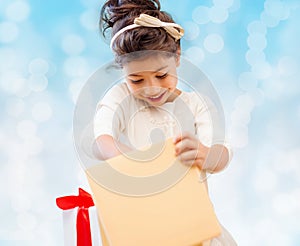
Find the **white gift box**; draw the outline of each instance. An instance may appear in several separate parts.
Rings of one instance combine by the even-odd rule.
[[[59,208],[63,210],[63,219],[64,241],[64,246],[102,246],[100,232],[100,228],[98,222],[98,218],[97,211],[95,206],[91,195],[87,192],[80,188],[79,189],[79,195],[73,195],[56,198],[56,203]]]
[[[77,244],[77,235],[76,228],[77,212],[78,208],[73,209],[65,210],[64,210],[62,214],[63,218],[64,241],[64,245],[67,246],[76,246]],[[89,211],[90,224],[92,241],[92,246],[102,246],[99,225],[97,217],[97,214],[96,207],[91,207],[88,209]]]

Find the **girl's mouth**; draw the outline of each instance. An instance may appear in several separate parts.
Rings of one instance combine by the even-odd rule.
[[[162,99],[166,92],[163,92],[163,93],[156,96],[150,97],[148,97],[146,98],[152,102],[158,102]]]

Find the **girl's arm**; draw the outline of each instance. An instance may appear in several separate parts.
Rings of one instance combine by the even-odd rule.
[[[115,140],[112,136],[108,135],[100,135],[96,140],[93,145],[93,152],[96,157],[101,160],[105,160],[127,152],[131,151],[132,149],[126,145],[119,142]]]
[[[209,147],[202,144],[197,137],[187,132],[179,136],[174,139],[175,151],[175,155],[180,159],[183,164],[190,165],[196,165],[202,170],[209,171],[207,172],[213,173],[218,172],[222,170],[227,166],[229,159],[229,151],[224,145],[220,144],[216,144]]]

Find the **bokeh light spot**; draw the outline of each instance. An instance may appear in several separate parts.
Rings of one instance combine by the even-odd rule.
[[[265,35],[258,33],[254,34],[252,34],[248,37],[247,42],[247,43],[251,50],[252,49],[253,49],[261,51],[265,49],[267,45],[267,41]]]
[[[32,115],[33,119],[39,122],[43,122],[49,120],[51,118],[52,114],[52,109],[48,102],[39,102],[35,104],[34,105],[32,108]]]
[[[93,9],[89,9],[87,10],[81,14],[80,19],[80,24],[86,29],[92,31],[94,31],[98,29],[98,12]]]
[[[193,10],[192,17],[194,21],[198,24],[205,24],[209,22],[210,20],[209,14],[210,10],[208,7],[202,6],[198,6]]]
[[[232,13],[238,11],[240,8],[240,0],[234,0],[232,5],[228,8],[228,11]]]
[[[268,15],[274,17],[275,19],[282,20],[286,19],[289,17],[290,13],[289,9],[283,1],[276,0],[274,1],[267,0],[264,4],[265,11],[267,14]]]
[[[247,27],[248,32],[250,35],[259,33],[260,34],[266,35],[267,31],[267,29],[264,23],[260,21],[256,20],[251,22],[250,22]]]
[[[31,90],[36,92],[40,92],[46,90],[46,89],[48,85],[48,80],[46,76],[41,74],[34,74],[29,77],[29,85]]]
[[[16,117],[20,116],[24,111],[25,107],[25,104],[23,100],[19,98],[11,98],[6,101],[6,110],[7,114],[11,116]]]
[[[185,29],[184,39],[188,40],[192,40],[196,39],[199,35],[200,31],[198,25],[193,22],[189,21],[190,22],[185,22],[183,25],[184,31]]]
[[[84,40],[79,36],[74,34],[65,35],[62,41],[62,48],[65,53],[69,55],[78,55],[81,53],[82,53],[86,46]]]
[[[216,34],[211,34],[207,36],[204,41],[204,46],[206,50],[212,53],[216,53],[220,52],[223,48],[224,47],[224,43],[223,39],[220,35]]]
[[[217,23],[221,23],[225,22],[228,18],[228,13],[227,9],[223,8],[224,7],[213,6],[209,11],[209,16],[212,22]]]
[[[4,91],[8,93],[13,95],[18,93],[25,85],[27,83],[26,79],[25,79],[19,75],[18,75],[16,71],[6,71],[6,73],[4,73],[1,75],[0,76],[1,86]]]
[[[15,41],[18,37],[19,33],[19,29],[17,25],[15,23],[6,21],[7,22],[1,22],[0,25],[0,42],[5,43],[9,43]]]
[[[253,65],[252,67],[252,71],[256,78],[259,79],[265,79],[271,76],[272,74],[272,69],[271,65],[264,61],[263,62],[259,62]]]
[[[41,58],[35,58],[37,59],[33,59],[29,64],[29,72],[32,74],[45,74],[47,73],[49,69],[49,65],[47,61]]]
[[[9,4],[6,10],[6,15],[8,19],[12,21],[21,22],[27,20],[29,16],[30,12],[30,7],[26,1],[14,1],[10,4]]]
[[[261,62],[265,61],[266,57],[264,52],[260,50],[255,49],[251,49],[246,52],[246,60],[250,65],[254,65]]]
[[[268,15],[266,12],[262,12],[262,14],[260,16],[261,21],[268,27],[272,28],[277,26],[279,23],[279,19],[278,19],[273,16]]]
[[[205,57],[205,55],[203,51],[200,47],[194,46],[193,46],[189,48],[184,52],[184,56],[189,60],[195,64],[197,65],[198,64],[204,61]]]
[[[235,107],[238,109],[240,109],[247,112],[251,112],[253,109],[255,105],[252,99],[249,95],[245,93],[246,94],[240,95],[240,96],[236,98],[235,103]]]
[[[64,71],[68,76],[73,77],[82,77],[87,75],[88,71],[88,63],[85,58],[84,58],[80,56],[73,56],[75,57],[70,57],[65,60],[64,65]]]
[[[25,139],[28,138],[35,136],[35,135],[37,131],[37,126],[33,121],[29,120],[22,120],[17,124],[16,129],[19,136],[20,137]]]

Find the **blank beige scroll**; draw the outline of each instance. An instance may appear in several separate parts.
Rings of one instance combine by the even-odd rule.
[[[153,175],[157,175],[161,172],[166,172],[171,166],[175,166],[179,171],[186,170],[181,179],[174,183],[164,190],[143,196],[132,196],[112,191],[104,187],[102,183],[103,178],[108,180],[116,178],[108,170],[103,163],[92,167],[86,171],[89,184],[91,188],[94,201],[97,208],[101,228],[102,242],[103,246],[149,246],[158,245],[171,246],[206,245],[211,238],[218,236],[221,232],[221,228],[215,215],[213,207],[207,193],[207,191],[204,181],[200,181],[200,172],[196,167],[188,168],[181,163],[175,158],[172,140],[167,140],[161,154],[152,160],[145,162],[136,161],[121,155],[106,161],[109,165],[120,173],[135,177],[145,177]],[[144,156],[151,156],[152,148],[144,152]],[[148,189],[157,185],[150,183]]]

